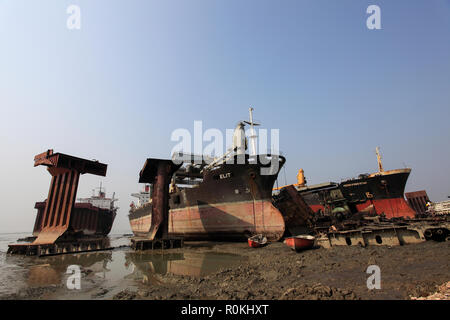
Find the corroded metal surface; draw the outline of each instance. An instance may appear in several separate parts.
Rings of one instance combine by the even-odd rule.
[[[88,173],[101,176],[105,176],[107,169],[107,165],[99,162],[96,160],[89,160],[76,157],[61,153],[54,153],[52,149],[50,149],[43,153],[36,155],[34,159],[35,162],[34,166],[44,165],[49,167],[49,169],[54,168],[60,168],[70,170],[74,170],[82,174]]]
[[[104,208],[100,208],[88,203],[75,203],[71,215],[70,227],[73,232],[78,233],[82,233],[86,235],[102,235],[106,236],[110,232],[116,213]],[[37,237],[42,229],[42,221],[47,200],[42,202],[36,202],[35,207],[37,211],[33,232],[33,236]]]
[[[174,163],[170,160],[154,159],[147,159],[145,164],[140,173],[140,177],[139,182],[144,183],[153,183],[152,202],[151,210],[152,210],[150,227],[147,236],[149,240],[153,240],[156,238],[168,238],[169,204],[169,186],[170,180],[174,172],[181,166]]]
[[[40,231],[36,239],[33,244],[49,244],[53,243],[69,229],[70,223],[74,223],[71,217],[75,202],[80,174],[89,173],[102,176],[106,175],[107,165],[94,161],[83,159],[60,153],[53,153],[52,149],[35,156],[35,166],[43,165],[48,167],[48,171],[52,175],[52,179],[46,203],[41,217],[37,217],[40,222]],[[39,228],[35,225],[35,232]]]
[[[427,210],[426,204],[430,201],[427,194],[425,190],[420,190],[422,191],[409,192],[405,193],[405,196],[410,207],[418,214],[424,214]]]
[[[80,173],[74,170],[69,170],[60,168],[54,169],[49,171],[52,175],[52,181],[49,190],[49,192],[42,219],[41,225],[41,229],[37,238],[34,243],[37,244],[49,244],[54,242],[68,229],[71,215],[75,201],[79,178]]]
[[[278,195],[274,196],[274,200],[273,202],[275,206],[282,214],[287,229],[291,235],[295,235],[307,233],[307,230],[312,227],[312,218],[314,214],[312,210],[307,204],[294,186],[290,185],[282,189]]]
[[[274,158],[279,164],[278,171],[270,175],[261,175],[262,169],[270,168],[270,162],[264,162],[257,159],[251,159],[247,156],[245,164],[227,163],[218,166],[212,170],[205,170],[199,175],[200,171],[189,168],[189,170],[179,170],[175,172],[174,178],[195,177],[201,177],[201,182],[193,188],[175,188],[170,194],[168,228],[169,236],[182,237],[186,240],[246,240],[250,236],[256,234],[262,234],[272,241],[276,241],[280,239],[285,231],[285,224],[282,214],[272,205],[272,188],[280,169],[285,162],[285,158],[281,156]],[[152,219],[152,203],[130,211],[129,217],[132,230],[136,236],[148,237],[148,233],[153,224]],[[156,166],[149,166],[150,158],[140,173],[140,182],[153,182],[150,178],[157,175]]]
[[[361,246],[384,245],[392,246],[419,243],[429,240],[442,241],[449,241],[448,237],[450,228],[450,221],[443,219],[416,219],[409,222],[393,221],[389,221],[374,223],[370,223],[364,226],[357,228],[345,230],[329,232],[318,239],[317,244],[329,249],[332,246],[344,246],[357,245]]]
[[[80,174],[88,173],[102,176],[106,176],[107,165],[99,162],[84,159],[60,153],[54,153],[52,149],[37,155],[34,157],[34,166],[44,165],[52,177],[46,202],[36,203],[35,207],[38,211],[33,231],[33,234],[37,237],[32,244],[23,245],[21,244],[10,246],[10,253],[23,253],[27,254],[35,252],[40,255],[43,247],[52,249],[55,246],[54,250],[59,250],[56,243],[58,239],[65,241],[69,240],[76,241],[77,237],[74,231],[74,226],[90,227],[94,222],[95,216],[85,215],[80,214],[73,216],[74,207]],[[83,247],[83,242],[79,244]]]
[[[7,253],[14,254],[34,255],[41,256],[57,255],[61,254],[107,250],[112,249],[110,243],[109,238],[105,237],[96,237],[92,238],[85,238],[81,239],[57,242],[45,244],[32,243],[30,244],[17,244],[9,245]]]

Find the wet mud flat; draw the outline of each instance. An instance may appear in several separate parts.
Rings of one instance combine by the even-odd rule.
[[[244,244],[221,244],[216,246],[217,251],[237,253],[247,257],[247,261],[237,266],[222,269],[218,272],[202,277],[187,277],[173,276],[167,279],[162,287],[142,288],[136,291],[126,290],[115,296],[115,299],[266,299],[408,299],[412,296],[418,297],[431,294],[441,285],[450,279],[450,243],[425,242],[420,244],[391,247],[384,246],[362,247],[355,246],[341,247],[334,247],[330,249],[319,248],[297,253],[289,249],[283,243],[273,243],[263,248],[253,249]],[[366,272],[368,265],[379,265],[381,272],[381,289],[368,290],[367,279],[370,275]]]
[[[135,252],[128,248],[117,249],[110,252],[80,254],[75,258],[66,257],[60,268],[56,267],[61,256],[39,260],[40,266],[28,267],[27,282],[23,288],[7,295],[0,295],[2,299],[224,299],[384,299],[406,299],[430,295],[450,279],[450,242],[430,242],[392,247],[384,246],[371,246],[367,247],[351,246],[334,247],[330,249],[318,248],[296,253],[280,242],[272,243],[262,248],[251,248],[244,243],[185,242],[185,248],[166,250],[162,252]],[[65,268],[69,263],[82,265],[81,290],[67,290]],[[368,290],[366,268],[371,265],[379,265],[381,273],[381,289]],[[54,277],[52,281],[47,281],[50,275]]]

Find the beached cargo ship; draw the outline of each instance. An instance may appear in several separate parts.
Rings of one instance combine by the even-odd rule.
[[[379,171],[371,174],[361,174],[356,178],[343,180],[341,183],[329,182],[308,186],[303,176],[303,170],[299,171],[298,183],[295,186],[306,202],[315,213],[324,213],[349,214],[364,211],[370,211],[379,215],[384,214],[387,218],[402,217],[408,217],[413,218],[416,212],[409,206],[404,197],[404,192],[407,181],[411,171],[411,168],[398,169],[385,171],[382,164],[378,147],[376,150]]]
[[[387,218],[400,217],[409,217],[413,218],[415,214],[414,210],[409,207],[404,197],[404,191],[407,180],[412,169],[406,168],[404,169],[399,169],[379,172],[367,175],[360,175],[357,179],[347,180],[341,183],[339,187],[343,194],[350,204],[354,204],[357,211],[362,211],[372,206],[377,214],[384,214]]]
[[[202,156],[179,154],[175,156],[174,161],[178,162],[183,158],[183,162],[173,175],[170,188],[168,230],[170,237],[182,237],[186,240],[231,240],[246,240],[250,236],[256,234],[262,234],[270,240],[279,240],[284,234],[286,227],[283,215],[272,203],[272,189],[280,170],[285,162],[285,157],[277,155],[250,155],[246,153],[247,145],[244,128],[244,123],[240,122],[234,131],[233,146],[221,157],[208,161]],[[139,237],[147,237],[151,228],[152,218],[152,200],[139,206],[132,206],[129,215],[130,225],[135,235]],[[152,159],[148,159],[140,174],[141,178],[146,172],[151,170],[150,165]],[[264,174],[264,170],[273,170],[268,174]],[[248,124],[253,125],[252,118]]]

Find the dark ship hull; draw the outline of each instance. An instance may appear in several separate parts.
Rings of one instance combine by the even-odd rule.
[[[105,236],[109,234],[116,216],[116,211],[96,207],[89,203],[75,203],[71,216],[69,224],[69,228],[72,232],[88,236],[92,235],[99,236]],[[37,202],[34,207],[38,210],[33,231],[33,236],[38,236],[41,230],[46,202]]]
[[[314,212],[330,210],[327,206],[333,203],[333,190],[339,190],[346,203],[353,212],[368,210],[370,208],[379,215],[384,214],[387,218],[402,217],[415,217],[415,211],[409,207],[404,197],[404,191],[411,169],[398,169],[389,171],[379,172],[368,175],[360,175],[359,178],[346,180],[340,183],[330,183],[308,188],[300,188],[299,192]]]
[[[170,236],[177,236],[182,237],[186,240],[243,240],[252,235],[262,233],[270,240],[278,240],[283,236],[286,227],[284,219],[280,211],[275,208],[272,203],[272,189],[278,173],[285,161],[283,157],[278,157],[279,169],[273,175],[261,175],[261,168],[269,168],[271,164],[251,163],[247,155],[245,164],[223,164],[212,170],[207,170],[201,175],[197,175],[203,179],[199,184],[191,188],[177,188],[174,192],[170,193],[168,231]],[[152,204],[148,204],[142,207],[130,211],[129,218],[133,233],[137,236],[146,237],[151,227]]]

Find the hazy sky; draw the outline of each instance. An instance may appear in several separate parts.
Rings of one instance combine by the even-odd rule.
[[[132,198],[129,193],[139,191],[138,174],[147,157],[168,157],[175,143],[170,141],[170,134],[177,128],[193,129],[193,120],[202,120],[204,128],[232,129],[238,120],[248,119],[248,106],[255,107],[255,118],[263,123],[263,127],[280,129],[281,150],[287,156],[286,171],[280,174],[281,182],[295,183],[297,170],[302,167],[310,184],[356,176],[361,173],[377,171],[374,147],[381,146],[385,169],[412,167],[412,172],[406,187],[407,191],[426,189],[432,201],[445,200],[450,192],[450,1],[361,1],[190,0],[126,1],[98,0],[42,1],[0,0],[0,149],[2,153],[0,169],[0,232],[32,231],[35,215],[34,203],[47,198],[50,176],[44,167],[33,167],[33,156],[48,149],[107,163],[108,170],[106,179],[84,174],[81,178],[77,197],[89,196],[102,180],[109,196],[115,190],[120,209],[112,232],[129,232],[127,213]],[[370,30],[366,27],[367,7],[376,3],[381,9],[381,30]],[[81,8],[81,30],[69,30],[65,24],[69,16],[65,11],[73,3]]]

